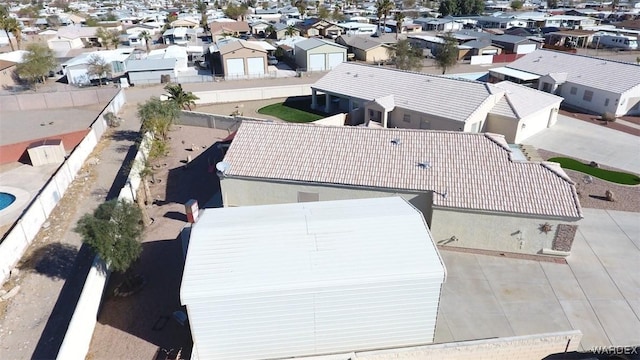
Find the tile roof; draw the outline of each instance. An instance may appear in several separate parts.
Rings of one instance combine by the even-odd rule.
[[[640,66],[635,64],[620,62],[608,59],[603,59],[548,50],[537,50],[511,63],[507,67],[543,76],[552,73],[567,72],[567,82],[573,83],[616,93],[623,93],[640,84]]]
[[[582,214],[575,187],[562,170],[547,163],[512,161],[508,145],[502,135],[455,132],[355,127],[329,127],[304,124],[274,123],[245,121],[241,125],[224,159],[230,166],[225,175],[229,177],[243,177],[326,184],[332,184],[411,191],[434,191],[434,205],[443,207],[573,218],[581,218]],[[428,161],[431,167],[421,167],[418,163]],[[392,144],[392,139],[400,139],[400,144]]]
[[[564,98],[508,81],[503,81],[493,85],[505,91],[505,97],[511,105],[518,118],[522,118],[534,113],[544,108],[555,104],[559,105],[563,100]]]
[[[448,78],[427,74],[404,71],[383,67],[346,63],[342,63],[316,82],[312,87],[320,91],[333,93],[369,101],[392,94],[395,98],[395,103],[397,107],[460,121],[466,121],[480,107],[487,101],[491,101],[497,96],[502,96],[503,91],[490,84],[467,80]]]

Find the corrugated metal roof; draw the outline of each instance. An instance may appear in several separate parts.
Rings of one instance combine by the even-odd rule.
[[[616,93],[622,93],[640,84],[640,66],[635,64],[620,62],[608,59],[595,58],[586,56],[570,54],[562,52],[545,50],[537,50],[509,64],[507,68],[514,69],[542,76],[552,73],[567,73],[567,81],[573,83]]]
[[[385,198],[300,203],[211,209],[206,209],[192,229],[181,289],[181,304],[195,303],[213,297],[272,291],[293,290],[420,278],[444,279],[445,270],[422,214],[400,197]]]
[[[503,91],[490,84],[467,80],[463,80],[405,71],[382,67],[345,63],[341,63],[311,86],[320,91],[343,95],[369,101],[392,94],[395,98],[395,103],[397,107],[460,121],[465,121],[482,105],[494,96],[500,96]]]
[[[435,191],[434,205],[455,208],[564,217],[582,218],[581,210],[574,185],[562,170],[553,171],[538,162],[512,162],[510,152],[503,135],[400,129],[375,129],[363,127],[326,127],[301,124],[250,122],[242,122],[233,142],[224,159],[230,166],[225,175],[230,176],[331,184],[341,184],[374,188],[397,189],[412,191]],[[423,168],[418,164],[425,161],[430,163],[430,168]],[[393,145],[392,139],[400,139],[401,145]]]

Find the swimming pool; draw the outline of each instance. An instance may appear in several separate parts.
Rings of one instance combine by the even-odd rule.
[[[2,210],[6,208],[12,204],[16,199],[16,197],[10,193],[0,192],[0,210]]]

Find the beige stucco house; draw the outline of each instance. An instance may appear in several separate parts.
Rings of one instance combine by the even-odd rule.
[[[477,133],[490,131],[504,135],[507,142],[518,143],[543,129],[554,125],[562,98],[554,95],[508,82],[489,84],[475,81],[404,71],[383,67],[349,63],[342,63],[312,85],[312,107],[331,113],[340,112],[348,113],[351,125],[376,126],[390,128],[445,130]]]
[[[432,232],[434,240],[440,245],[511,253],[568,255],[582,213],[575,186],[557,163],[528,161],[519,150],[509,147],[503,136],[497,134],[333,126],[245,121],[241,125],[222,163],[218,164],[223,202],[225,207],[395,196],[401,196],[422,212]]]
[[[332,69],[347,61],[347,50],[344,46],[331,42],[315,38],[311,38],[306,40],[295,43],[295,56],[296,64],[307,71],[324,71]]]
[[[346,46],[349,53],[352,53],[355,60],[364,61],[370,63],[377,63],[384,62],[390,59],[389,52],[391,46],[368,35],[342,35],[336,39],[336,43]]]
[[[267,52],[264,48],[249,41],[239,40],[227,43],[219,48],[219,58],[225,78],[255,78],[264,77],[267,73]]]

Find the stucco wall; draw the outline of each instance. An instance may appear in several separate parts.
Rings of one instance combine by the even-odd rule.
[[[564,98],[564,102],[565,104],[576,108],[591,111],[597,114],[602,114],[605,112],[615,113],[617,115],[623,115],[624,110],[619,106],[622,101],[623,100],[627,101],[618,94],[568,82],[559,87],[558,95]],[[585,90],[592,91],[593,95],[591,101],[583,100],[585,92]],[[571,94],[571,90],[574,86],[576,89],[576,94]],[[609,105],[605,106],[606,99],[609,99]]]
[[[388,127],[390,128],[421,129],[461,131],[464,127],[464,122],[457,121],[404,109],[396,107],[390,114],[389,118]],[[409,122],[404,122],[404,116],[407,113],[410,117]]]
[[[455,247],[460,247],[530,254],[539,254],[543,248],[551,249],[556,230],[558,224],[576,224],[576,222],[566,221],[539,217],[527,216],[492,214],[454,210],[441,208],[434,208],[431,228],[434,241],[440,245]],[[552,224],[552,230],[546,233],[540,231],[540,225],[546,223]],[[448,241],[453,237],[457,238],[457,241]]]
[[[483,131],[492,133],[501,134],[505,136],[505,140],[509,143],[514,143],[519,122],[514,118],[503,116],[495,114],[489,114]]]
[[[74,132],[61,134],[44,138],[40,138],[17,143],[5,145],[0,147],[0,164],[4,164],[19,161],[22,156],[26,154],[26,150],[30,144],[47,139],[58,139],[62,140],[65,150],[70,151],[78,145],[84,138],[91,129],[85,129]]]
[[[228,75],[226,65],[228,59],[244,59],[244,68],[245,74],[250,74],[248,64],[247,58],[263,58],[264,74],[268,73],[267,68],[267,56],[266,52],[262,52],[254,49],[243,48],[238,50],[231,52],[222,55],[222,61],[226,77]]]
[[[364,60],[368,62],[374,62],[385,61],[389,59],[389,56],[386,47],[381,46],[376,48],[368,50],[366,53],[363,51],[358,51],[366,54],[366,58],[362,59],[358,59],[360,60]],[[354,52],[357,57],[357,54],[354,50]]]
[[[17,111],[60,108],[80,106],[91,105],[99,103],[107,103],[121,90],[113,87],[104,87],[102,88],[78,90],[65,92],[34,93],[30,94],[10,95],[0,96],[0,111]]]
[[[560,102],[543,108],[521,119],[516,130],[517,133],[515,138],[514,143],[518,144],[529,137],[534,135],[552,125],[556,123]]]
[[[424,214],[426,220],[430,224],[432,197],[431,192],[421,193],[397,192],[392,191],[368,190],[363,188],[296,184],[280,182],[256,181],[233,178],[222,178],[221,183],[221,189],[224,207],[293,203],[298,202],[298,192],[318,193],[319,201],[372,198],[399,196],[407,200]]]
[[[302,85],[294,85],[271,87],[236,89],[207,91],[193,92],[199,99],[194,102],[197,104],[209,104],[233,102],[260,100],[298,96],[306,96],[311,95],[311,87],[309,83]]]

